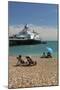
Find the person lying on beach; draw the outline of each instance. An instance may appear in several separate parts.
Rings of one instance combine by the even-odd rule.
[[[33,61],[29,56],[26,56],[26,58],[29,63],[29,65],[33,64],[31,65],[36,64],[36,61]]]
[[[23,61],[20,54],[19,57],[17,57],[18,60],[16,65],[24,64],[25,63],[24,60]]]

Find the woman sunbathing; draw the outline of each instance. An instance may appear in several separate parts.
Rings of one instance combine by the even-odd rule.
[[[16,65],[19,66],[19,65],[24,66],[28,66],[37,64],[36,61],[32,61],[32,59],[28,56],[26,56],[27,61],[25,62],[21,57],[21,55],[18,56],[20,57],[17,57],[18,60]]]

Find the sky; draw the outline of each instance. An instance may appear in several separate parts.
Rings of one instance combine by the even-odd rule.
[[[48,39],[46,38],[48,37],[49,40],[56,40],[57,38],[57,11],[58,13],[57,8],[57,4],[45,4],[37,3],[39,4],[34,3],[30,3],[20,2],[13,2],[9,1],[8,4],[8,17],[9,29],[10,33],[15,33],[13,32],[17,33],[17,31],[22,29],[23,25],[27,24],[26,23],[33,29],[35,29],[35,31],[37,31],[42,34],[44,35],[42,35],[44,39]],[[45,36],[45,32],[48,33],[46,32],[50,32],[48,36],[47,36],[47,33]],[[51,35],[52,33],[52,37],[51,39]]]

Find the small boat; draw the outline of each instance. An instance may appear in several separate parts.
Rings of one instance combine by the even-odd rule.
[[[46,44],[46,42],[45,41],[41,41],[39,34],[33,30],[33,32],[31,32],[27,24],[25,25],[23,30],[17,34],[12,36],[13,37],[9,37],[9,44],[10,46],[19,45],[25,45],[38,44],[39,43]]]

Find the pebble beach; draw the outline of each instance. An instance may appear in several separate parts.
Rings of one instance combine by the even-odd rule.
[[[8,78],[9,76],[8,81],[8,88],[12,89],[11,88],[17,89],[15,88],[23,88],[27,87],[25,88],[29,87],[27,88],[32,87],[47,86],[57,86],[58,84],[58,60],[54,58],[41,58],[38,56],[32,56],[31,58],[32,60],[37,62],[38,63],[34,66],[24,66],[26,67],[22,66],[16,66],[17,60],[18,59],[14,56],[9,56],[8,65],[9,63],[8,67],[9,71],[8,72]],[[25,56],[23,56],[22,59],[25,60],[26,60]]]

